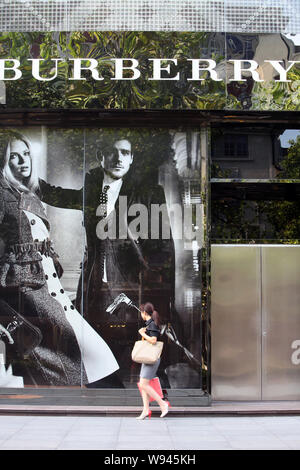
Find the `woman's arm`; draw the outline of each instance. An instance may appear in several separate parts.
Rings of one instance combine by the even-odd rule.
[[[153,344],[155,344],[157,341],[157,337],[155,336],[151,336],[147,335],[145,331],[146,331],[146,328],[142,328],[139,330],[139,334],[150,343]]]
[[[82,210],[83,204],[83,190],[69,189],[51,185],[40,178],[39,182],[40,190],[40,197],[42,201],[48,204],[56,207],[72,209]]]

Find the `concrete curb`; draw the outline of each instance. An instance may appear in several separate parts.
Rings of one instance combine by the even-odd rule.
[[[213,402],[211,406],[207,407],[172,407],[169,412],[168,417],[216,416],[285,416],[300,415],[300,402],[260,403],[249,403],[239,404],[235,403],[223,404]],[[9,405],[0,405],[0,415],[38,415],[61,416],[104,416],[117,417],[124,416],[133,417],[140,413],[142,407],[122,406],[58,406],[14,405]],[[160,409],[156,406],[151,407],[154,416],[160,414]]]

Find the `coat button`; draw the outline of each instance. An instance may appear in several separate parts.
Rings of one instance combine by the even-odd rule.
[[[51,292],[51,296],[55,297],[56,295],[56,293],[55,292]]]
[[[67,311],[67,306],[64,306],[64,310]]]
[[[48,275],[46,273],[45,278],[47,281],[48,279]]]
[[[53,277],[56,278],[57,276],[57,274],[55,273],[53,273]]]
[[[31,225],[35,225],[36,222],[33,218],[31,221]]]
[[[75,310],[75,309],[74,305],[72,305],[70,306],[71,310]]]
[[[60,289],[60,293],[64,294],[62,293],[64,293],[64,289]]]

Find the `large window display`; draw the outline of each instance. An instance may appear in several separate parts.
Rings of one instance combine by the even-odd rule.
[[[1,387],[48,386],[85,386],[91,388],[136,388],[140,366],[131,360],[131,351],[143,323],[138,309],[146,302],[151,302],[160,315],[164,349],[158,374],[164,388],[202,388],[203,372],[207,367],[203,340],[203,295],[202,284],[207,248],[206,225],[207,179],[206,156],[206,134],[193,129],[178,131],[163,129],[26,127],[0,129],[1,154],[0,207],[1,228],[0,319]]]

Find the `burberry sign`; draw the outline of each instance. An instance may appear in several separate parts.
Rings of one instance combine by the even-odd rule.
[[[175,58],[148,58],[150,72],[145,79],[150,80],[178,81],[184,79],[188,81],[203,81],[209,79],[217,82],[226,80],[225,77],[221,78],[216,61],[212,59],[191,58],[186,60],[190,72],[186,79],[178,69],[178,60]],[[86,80],[85,76],[86,72],[90,73],[93,80],[98,81],[105,80],[99,70],[99,66],[103,67],[107,61],[103,61],[90,58],[71,58],[67,60],[72,66],[67,80]],[[49,60],[28,58],[26,66],[30,65],[32,76],[35,80],[42,81],[51,81],[56,79],[58,75],[58,62],[67,62],[60,58],[54,58]],[[142,73],[139,67],[139,61],[134,58],[111,58],[109,62],[114,64],[114,73],[109,80],[136,80],[142,77]],[[227,61],[228,65],[233,68],[233,73],[230,82],[237,82],[246,80],[245,76],[251,76],[255,82],[264,82],[260,72],[261,67],[259,63],[254,60],[232,60]],[[0,80],[8,81],[21,79],[23,75],[22,69],[24,65],[17,59],[11,59],[0,59]],[[290,82],[287,75],[300,61],[264,60],[263,62],[270,65],[273,69],[277,78],[274,80],[277,82]],[[44,67],[45,63],[50,64],[48,72],[45,72]],[[40,71],[43,65],[43,72]]]

